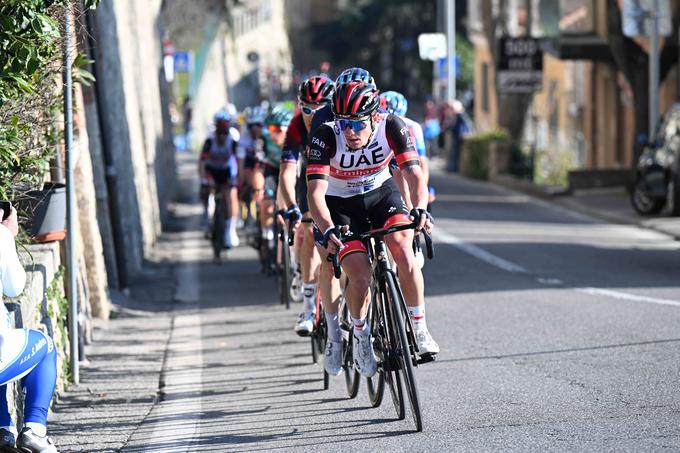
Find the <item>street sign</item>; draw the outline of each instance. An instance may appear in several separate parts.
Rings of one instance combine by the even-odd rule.
[[[418,37],[418,42],[420,58],[424,60],[436,61],[447,56],[447,49],[446,36],[442,33],[433,33],[431,34],[420,34]]]
[[[448,61],[448,57],[444,57],[437,60],[436,70],[436,74],[438,78],[446,78],[448,75],[448,67],[447,63]],[[456,78],[459,78],[460,72],[460,59],[457,54],[454,59],[455,68],[455,72]]]
[[[500,52],[496,79],[498,91],[502,93],[531,93],[542,89],[543,75],[543,53],[538,39],[532,38],[512,38],[506,37],[500,39]]]
[[[178,51],[174,53],[174,71],[177,73],[187,73],[191,72],[191,60],[189,52]]]
[[[629,37],[650,36],[653,30],[653,13],[657,7],[657,11],[658,21],[658,32],[659,36],[670,36],[672,33],[672,16],[670,0],[624,0],[622,12],[623,20],[623,34]]]

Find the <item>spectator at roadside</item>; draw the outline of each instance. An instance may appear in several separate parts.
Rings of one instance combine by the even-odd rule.
[[[454,100],[450,105],[453,116],[450,122],[449,130],[450,130],[452,138],[452,146],[448,156],[447,165],[447,171],[452,172],[459,172],[459,161],[464,139],[472,133],[472,127],[470,119],[466,115],[463,105],[460,101]]]
[[[0,451],[16,447],[19,451],[30,452],[57,453],[57,449],[48,437],[46,428],[48,412],[55,387],[57,374],[56,350],[51,338],[40,331],[29,329],[12,328],[7,310],[4,303],[0,303]],[[18,296],[23,290],[26,278],[24,269],[18,258],[14,237],[18,234],[17,213],[12,206],[10,214],[0,225],[0,295],[12,297]],[[24,426],[19,434],[10,415],[7,397],[7,384],[19,380],[25,393]],[[0,219],[4,217],[2,209],[0,209]]]

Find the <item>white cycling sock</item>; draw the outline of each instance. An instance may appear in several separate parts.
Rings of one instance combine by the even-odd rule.
[[[354,333],[359,336],[366,336],[370,335],[370,331],[369,326],[367,322],[366,317],[360,319],[352,317],[352,320],[354,328]]]
[[[427,331],[427,327],[425,315],[425,308],[423,304],[422,306],[408,307],[409,314],[416,332]]]
[[[342,334],[339,323],[339,314],[336,312],[328,312],[324,311],[327,327],[327,332],[328,340],[335,342],[339,342],[342,341]]]
[[[238,218],[239,217],[235,216],[230,219],[230,230],[232,233],[236,233],[237,226],[238,222]]]
[[[26,424],[25,422],[25,427],[30,428],[33,432],[35,434],[41,437],[45,437],[47,434],[46,430],[46,426],[42,424],[33,422],[27,422]]]
[[[304,283],[303,286],[304,312],[309,313],[316,313],[316,297],[317,285],[314,283]]]

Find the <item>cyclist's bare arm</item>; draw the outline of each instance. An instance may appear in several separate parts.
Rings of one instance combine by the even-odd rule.
[[[311,215],[321,232],[324,232],[328,229],[334,226],[331,215],[326,203],[325,196],[328,186],[328,182],[322,179],[308,180],[308,198]]]
[[[296,203],[295,192],[295,187],[297,180],[297,162],[281,162],[280,167],[278,193],[279,191],[279,198],[284,202],[283,208],[287,208]]]
[[[407,183],[411,202],[414,207],[423,208],[424,210],[427,206],[428,198],[428,193],[424,175],[420,165],[412,165],[402,169],[402,174]]]

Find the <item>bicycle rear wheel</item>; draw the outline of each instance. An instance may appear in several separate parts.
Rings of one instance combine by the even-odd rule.
[[[392,314],[391,319],[392,328],[394,333],[396,357],[399,367],[397,371],[403,379],[406,392],[408,396],[411,408],[411,412],[416,426],[416,431],[421,432],[423,428],[421,411],[417,386],[414,369],[414,358],[415,347],[409,339],[406,329],[405,324],[409,320],[404,316],[408,316],[405,312],[405,304],[395,276],[391,271],[385,274],[386,279],[389,310]]]

